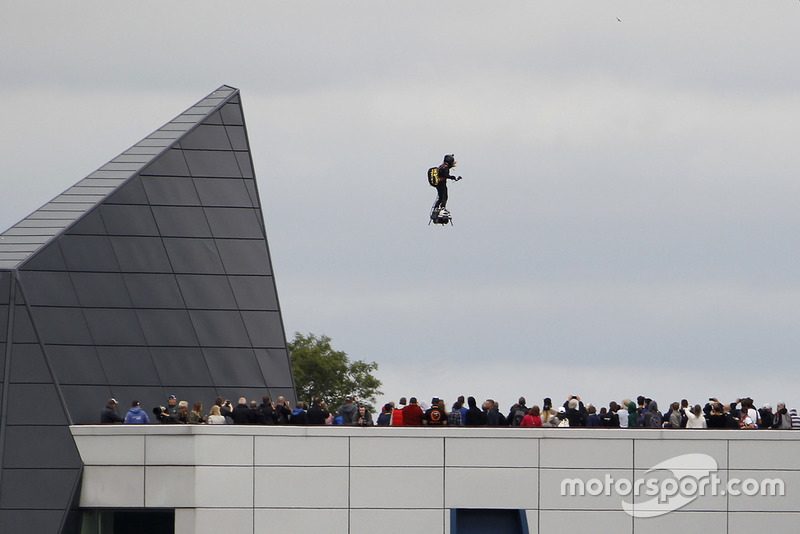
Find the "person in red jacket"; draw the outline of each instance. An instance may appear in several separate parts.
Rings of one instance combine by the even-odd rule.
[[[401,397],[399,402],[399,406],[395,407],[394,411],[392,413],[392,426],[403,426],[403,410],[407,404],[407,401],[405,397]]]
[[[421,426],[424,413],[418,404],[416,397],[411,397],[408,406],[402,409],[403,425],[406,426]]]

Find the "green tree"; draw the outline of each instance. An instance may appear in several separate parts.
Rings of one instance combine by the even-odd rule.
[[[318,336],[311,333],[304,335],[296,331],[294,338],[288,345],[298,399],[310,402],[314,397],[318,397],[327,403],[329,409],[334,413],[343,402],[347,395],[357,395],[360,401],[367,405],[370,411],[375,413],[374,405],[377,396],[383,393],[378,389],[383,383],[372,374],[378,369],[378,363],[359,360],[351,362],[345,352],[333,350],[331,346],[331,338],[325,335]]]

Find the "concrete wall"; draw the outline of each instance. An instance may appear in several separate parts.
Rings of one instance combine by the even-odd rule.
[[[800,514],[800,434],[791,431],[619,430],[561,429],[269,427],[123,425],[70,427],[85,465],[80,505],[85,508],[175,508],[177,534],[302,532],[365,533],[449,533],[451,508],[526,509],[530,534],[550,534],[566,532],[653,533],[692,532],[742,534],[755,531],[796,532]],[[640,497],[625,496],[623,479],[634,483],[657,478],[663,502],[654,501],[642,484]],[[784,496],[750,495],[764,479],[780,479]],[[564,479],[579,479],[587,485],[584,496],[561,495]],[[709,483],[700,497],[689,479],[709,481],[713,477],[720,482],[715,492]],[[677,495],[667,497],[674,482],[685,482],[686,505]],[[725,488],[734,478],[750,485],[734,487],[739,495],[730,494]],[[623,508],[623,500],[641,506],[629,514]],[[665,461],[667,470],[649,471]],[[599,481],[609,486],[599,493]]]

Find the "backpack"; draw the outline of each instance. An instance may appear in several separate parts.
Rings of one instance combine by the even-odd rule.
[[[434,187],[438,186],[439,181],[438,172],[438,167],[433,167],[428,170],[427,175],[429,184]]]
[[[511,425],[516,426],[520,426],[523,419],[527,412],[518,406],[513,410]]]

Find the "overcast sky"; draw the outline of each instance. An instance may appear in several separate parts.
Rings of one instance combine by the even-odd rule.
[[[80,0],[75,2],[5,1],[0,26],[0,94],[3,104],[0,151],[0,228],[10,226],[220,86],[228,83],[241,91],[286,330],[326,334],[352,358],[379,362],[385,401],[403,396],[496,398],[505,412],[520,394],[539,405],[546,395],[558,402],[572,393],[598,405],[643,394],[665,404],[685,397],[693,403],[749,395],[759,404],[783,400],[800,409],[800,392],[795,381],[800,343],[800,256],[798,252],[800,140],[800,4],[796,1],[509,1],[505,2],[155,1],[128,3]],[[426,225],[435,190],[426,184],[425,171],[453,152],[464,180],[449,186],[453,227]]]

